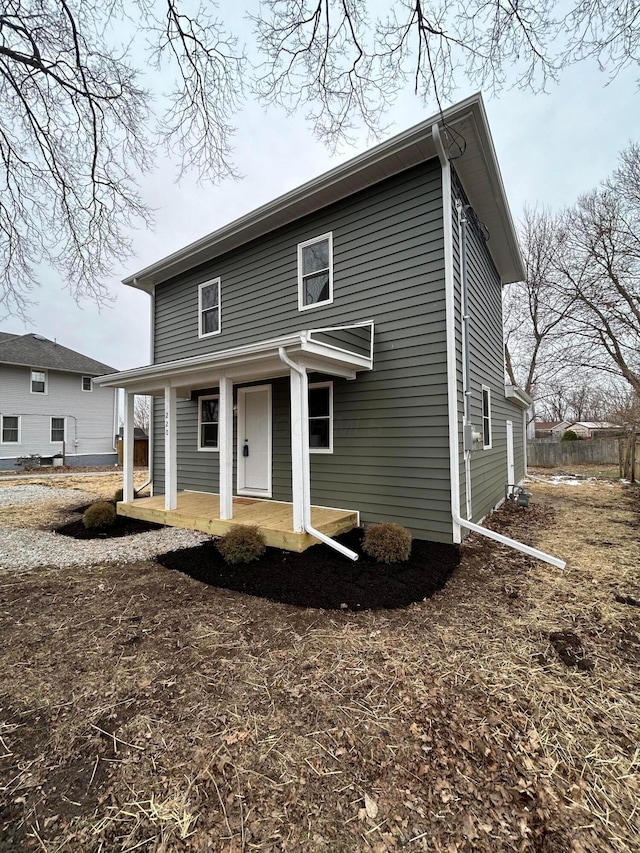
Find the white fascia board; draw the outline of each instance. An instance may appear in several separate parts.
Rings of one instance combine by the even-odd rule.
[[[505,385],[505,398],[525,409],[532,405],[533,399],[523,390],[517,386],[511,385]]]

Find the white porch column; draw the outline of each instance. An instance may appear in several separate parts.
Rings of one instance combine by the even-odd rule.
[[[220,518],[226,520],[233,518],[233,383],[231,379],[222,376],[219,385],[219,480]]]
[[[177,400],[176,389],[166,384],[164,396],[164,436],[165,444],[164,451],[165,473],[165,510],[173,510],[177,508],[177,428],[176,405]]]
[[[304,503],[305,499],[304,476],[304,431],[302,389],[304,384],[300,375],[296,370],[291,369],[290,374],[291,428],[292,491],[293,511],[293,532],[300,533],[304,531]]]
[[[135,395],[125,390],[124,393],[124,417],[123,440],[123,502],[130,502],[134,500],[134,480],[133,476],[134,468],[134,409]]]

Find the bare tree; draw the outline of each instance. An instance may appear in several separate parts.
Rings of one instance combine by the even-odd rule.
[[[203,176],[218,178],[234,173],[229,159],[231,126],[228,122],[242,88],[243,57],[235,52],[235,41],[203,7],[191,18],[178,10],[177,0],[166,0],[164,15],[148,0],[112,0],[105,4],[75,0],[4,0],[0,14],[0,310],[24,316],[37,282],[35,267],[44,263],[61,271],[74,298],[91,297],[100,305],[109,296],[103,280],[115,260],[130,252],[129,228],[135,220],[149,223],[150,215],[136,189],[136,177],[150,168],[153,161],[150,153],[160,142],[179,154],[184,168],[195,166]],[[170,64],[176,80],[163,117],[152,112],[151,94],[141,84],[141,71],[128,58],[145,50],[141,38],[122,46],[118,40],[118,28],[136,26],[152,41],[146,63],[161,69]]]
[[[149,396],[136,395],[134,401],[134,426],[143,430],[148,434],[150,425],[151,399]]]
[[[376,134],[383,128],[385,110],[409,80],[419,97],[438,106],[451,97],[464,76],[490,91],[508,84],[541,89],[567,65],[591,58],[612,74],[628,64],[637,64],[640,41],[636,4],[573,0],[562,13],[552,0],[452,0],[393,0],[382,15],[372,15],[366,0],[262,0],[255,15],[254,65],[250,68],[235,36],[211,13],[212,4],[173,0],[6,0],[0,9],[0,312],[25,315],[37,284],[36,267],[46,264],[62,273],[74,298],[92,297],[100,305],[108,296],[104,276],[130,252],[130,225],[150,222],[150,214],[137,190],[137,177],[152,167],[154,149],[162,145],[180,158],[179,172],[194,168],[201,178],[215,180],[236,175],[231,158],[232,116],[242,101],[244,80],[264,101],[306,111],[317,135],[332,147],[346,139],[353,125],[362,122]],[[141,80],[147,70],[162,71],[161,86],[171,77],[168,94],[148,91]],[[133,33],[124,45],[120,33]]]

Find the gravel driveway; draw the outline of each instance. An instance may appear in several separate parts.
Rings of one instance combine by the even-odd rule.
[[[77,540],[48,531],[30,528],[0,527],[0,569],[29,569],[45,566],[63,567],[115,563],[128,563],[146,560],[166,551],[197,545],[211,537],[198,532],[167,527],[160,530],[113,539]],[[55,502],[59,505],[72,506],[95,500],[95,494],[77,489],[58,489],[37,485],[20,485],[0,488],[0,506],[22,506]]]

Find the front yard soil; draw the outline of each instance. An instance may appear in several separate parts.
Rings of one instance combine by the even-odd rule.
[[[474,535],[463,545],[460,562],[443,589],[427,600],[398,610],[332,611],[295,607],[216,587],[154,563],[2,573],[0,594],[0,852],[142,851],[168,853],[275,851],[491,853],[623,853],[638,850],[640,785],[638,696],[640,689],[640,609],[626,600],[640,600],[639,490],[602,480],[573,486],[534,482],[531,510],[499,512],[489,521],[504,532],[569,560],[564,572]],[[551,635],[561,636],[576,654],[564,662]],[[582,670],[571,662],[583,655],[594,665]]]

